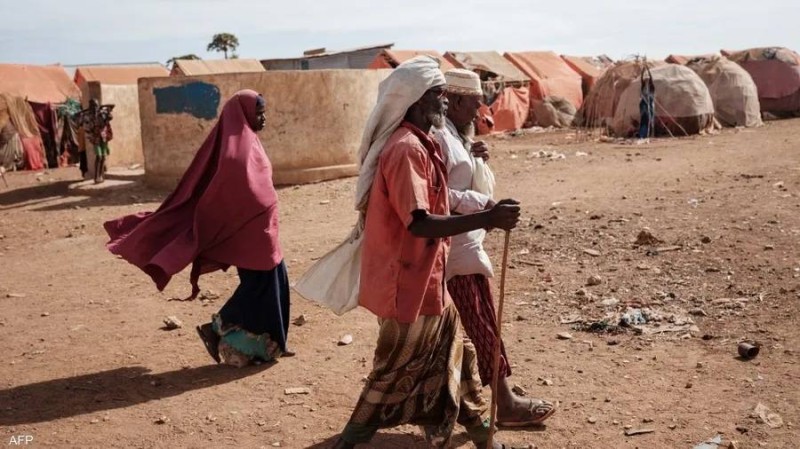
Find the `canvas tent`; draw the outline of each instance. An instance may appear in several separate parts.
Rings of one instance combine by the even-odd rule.
[[[740,65],[750,74],[757,87],[761,111],[771,113],[780,116],[800,114],[800,55],[790,49],[779,47],[771,47],[769,48],[759,48],[735,52],[723,51],[723,55]]]
[[[0,117],[9,117],[0,126],[0,133],[6,127],[6,134],[10,135],[13,127],[13,134],[17,135],[24,150],[25,158],[25,169],[39,169],[49,164],[55,166],[58,162],[58,138],[59,124],[55,112],[55,107],[70,98],[80,98],[80,92],[61,66],[41,66],[14,64],[0,64],[0,94],[4,96],[5,112],[0,112]]]
[[[620,61],[610,66],[602,76],[598,78],[595,84],[586,96],[582,105],[576,116],[576,124],[585,127],[605,127],[610,126],[620,97],[625,89],[636,79],[636,86],[640,86],[638,81],[645,63],[638,60],[632,61]],[[659,64],[648,60],[647,65],[651,68]]]
[[[388,48],[381,51],[368,66],[369,69],[384,69],[395,68],[400,64],[414,57],[422,55],[432,56],[440,62],[440,69],[444,72],[454,67],[451,63],[444,58],[439,52],[431,50],[393,50]]]
[[[511,62],[531,79],[530,88],[531,99],[540,101],[548,97],[561,97],[573,104],[575,108],[579,108],[583,101],[582,84],[582,77],[570,67],[567,63],[556,54],[552,52],[510,52],[505,54],[505,58]]]
[[[62,103],[68,98],[79,98],[80,92],[61,66],[43,66],[12,64],[0,64],[0,93],[21,97],[29,101],[39,103]]]
[[[714,103],[715,115],[719,122],[726,126],[745,126],[750,127],[762,125],[757,88],[751,76],[739,65],[723,57],[715,56],[708,58],[692,58],[687,66],[698,74],[705,83],[708,88]]]
[[[176,60],[173,65],[170,76],[191,76],[232,73],[241,73],[264,72],[265,70],[261,62],[255,59],[222,59],[218,60]]]
[[[580,75],[582,79],[582,91],[584,98],[594,85],[596,81],[606,70],[613,62],[607,55],[593,56],[575,56],[561,55],[561,58],[566,62],[568,66]]]
[[[529,101],[529,88],[530,78],[522,72],[496,51],[486,51],[482,52],[447,52],[443,57],[455,67],[471,70],[478,74],[482,81],[484,96],[484,101],[489,107],[494,125],[492,131],[498,132],[515,130],[523,127],[528,118],[530,106]]]
[[[651,72],[655,86],[655,135],[674,135],[681,136],[700,133],[711,128],[714,122],[714,110],[712,98],[703,80],[692,70],[684,66],[673,64],[667,64],[652,68]],[[639,105],[641,95],[641,89],[639,83],[630,83],[622,93],[613,118],[612,129],[615,135],[621,137],[631,137],[639,127],[640,114]]]

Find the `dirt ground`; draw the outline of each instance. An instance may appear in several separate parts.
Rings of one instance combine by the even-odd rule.
[[[720,135],[660,140],[643,145],[587,141],[569,131],[490,138],[500,197],[514,197],[524,204],[524,224],[512,233],[504,330],[515,382],[531,396],[560,401],[560,409],[543,429],[499,432],[502,442],[535,444],[540,448],[690,448],[719,434],[743,448],[797,448],[800,422],[800,251],[800,120],[790,120],[751,130],[725,130]],[[169,301],[189,293],[187,273],[179,276],[160,294],[144,274],[106,251],[103,221],[137,211],[155,209],[166,193],[145,188],[140,172],[117,171],[101,189],[81,181],[75,167],[47,172],[6,174],[10,188],[0,187],[0,339],[5,349],[0,365],[0,446],[12,444],[12,436],[31,435],[31,447],[154,448],[158,447],[327,448],[348,418],[370,366],[377,326],[375,318],[361,309],[341,317],[294,295],[292,316],[306,315],[307,324],[290,328],[290,344],[299,355],[272,365],[240,369],[213,365],[192,329],[218,309],[236,285],[235,273],[216,273],[200,279],[208,300],[191,302]],[[291,277],[296,279],[315,260],[344,238],[355,218],[351,205],[354,179],[281,189],[281,238]],[[405,427],[382,432],[371,447],[425,447],[417,428]],[[614,326],[629,306],[644,311],[650,321],[637,330]],[[736,358],[737,343],[746,339],[761,343],[761,354],[751,362]],[[759,402],[782,417],[782,426],[774,428],[751,415]],[[503,236],[493,231],[487,245],[499,271]],[[164,331],[162,320],[172,314],[184,322],[182,330]],[[646,227],[659,242],[635,246],[638,233]],[[309,387],[309,395],[285,395],[285,388]],[[626,437],[626,426],[655,432]],[[345,333],[355,337],[351,346],[336,345]],[[455,444],[471,448],[460,427]],[[562,153],[566,158],[541,157],[540,151]],[[586,286],[589,276],[599,276],[600,285]],[[556,338],[567,331],[573,339]]]

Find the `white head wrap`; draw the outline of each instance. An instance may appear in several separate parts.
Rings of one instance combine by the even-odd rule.
[[[379,86],[378,100],[368,119],[358,154],[361,165],[356,189],[355,206],[360,212],[365,213],[369,196],[380,155],[388,139],[401,123],[408,109],[422,97],[425,92],[431,88],[447,84],[444,76],[439,67],[439,62],[432,57],[424,55],[415,57],[399,65]]]

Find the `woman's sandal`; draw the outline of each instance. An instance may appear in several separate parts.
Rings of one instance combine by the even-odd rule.
[[[498,421],[497,424],[498,427],[514,428],[536,426],[540,425],[556,412],[556,405],[548,401],[540,400],[538,401],[530,400],[528,408],[530,419],[515,421]]]
[[[197,332],[207,351],[212,358],[220,365],[221,361],[219,351],[219,345],[221,338],[213,329],[211,323],[207,323],[196,327]]]

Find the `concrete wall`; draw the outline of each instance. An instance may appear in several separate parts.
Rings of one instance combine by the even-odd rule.
[[[357,152],[366,120],[377,98],[378,84],[391,72],[387,70],[325,70],[321,71],[274,71],[268,72],[212,75],[193,77],[143,79],[139,81],[139,95],[145,162],[145,180],[150,185],[169,188],[174,187],[213,126],[224,103],[237,91],[248,88],[260,92],[267,102],[267,128],[260,133],[261,141],[273,165],[273,180],[278,185],[307,183],[355,175],[357,171]]]
[[[106,162],[108,167],[126,167],[136,164],[144,164],[144,155],[142,147],[141,127],[137,85],[108,85],[93,81],[81,84],[82,104],[84,108],[88,107],[89,99],[96,98],[102,104],[114,104],[113,119],[111,123],[113,138],[109,144],[111,153]],[[95,153],[92,146],[87,139],[86,144],[90,178],[94,176]]]

